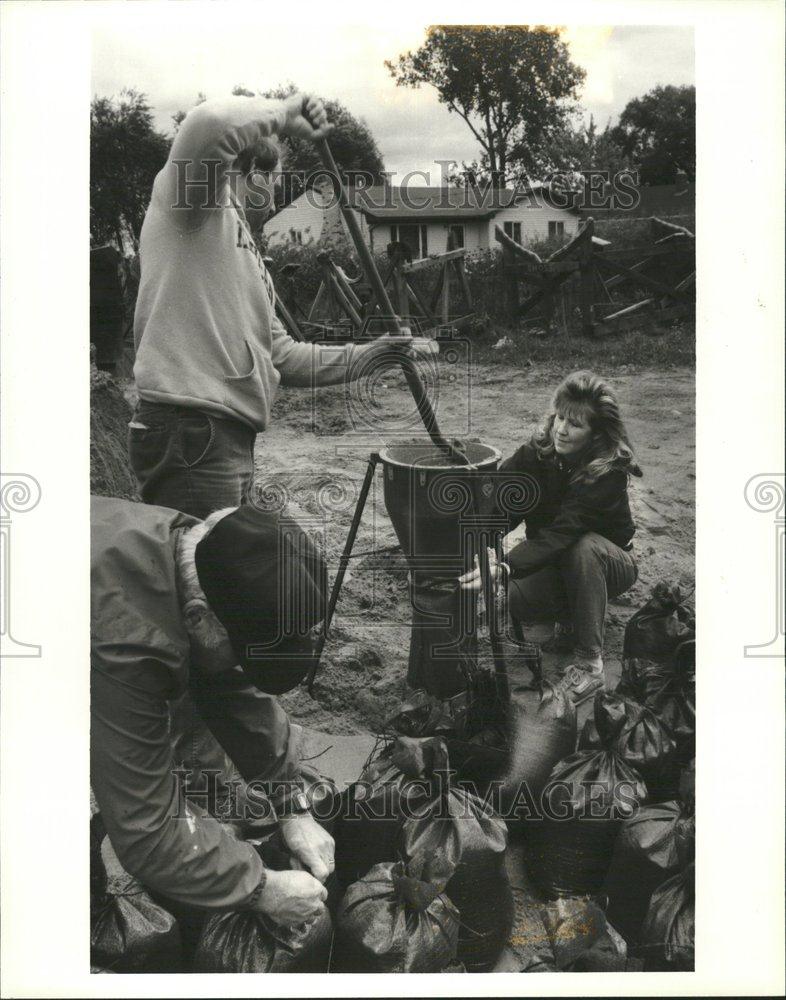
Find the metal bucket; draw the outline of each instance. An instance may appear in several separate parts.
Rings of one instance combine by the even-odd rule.
[[[500,451],[488,445],[471,442],[464,450],[472,465],[468,466],[454,465],[432,441],[394,445],[382,450],[379,457],[384,467],[384,497],[386,506],[403,551],[413,570],[427,570],[433,576],[445,578],[458,575],[464,571],[467,554],[466,534],[476,531],[480,523],[492,513],[495,501],[493,475],[500,458]]]
[[[471,443],[464,449],[472,465],[454,466],[439,448],[429,441],[391,446],[379,454],[383,465],[385,505],[410,568],[410,598],[413,610],[413,619],[408,678],[409,684],[439,698],[448,698],[463,690],[476,661],[476,623],[477,595],[459,588],[458,577],[472,566],[481,531],[486,531],[495,503],[494,474],[501,454],[489,445]]]

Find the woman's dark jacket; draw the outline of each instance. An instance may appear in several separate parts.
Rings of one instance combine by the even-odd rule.
[[[514,576],[525,576],[556,560],[560,555],[587,533],[597,533],[623,548],[629,548],[635,530],[628,499],[628,471],[622,468],[614,469],[590,483],[570,483],[572,470],[555,455],[541,458],[530,443],[526,443],[498,467],[502,475],[497,491],[498,511],[508,515],[510,531],[524,520],[527,528],[527,539],[514,547],[506,557]],[[516,494],[524,499],[516,503],[510,499]]]

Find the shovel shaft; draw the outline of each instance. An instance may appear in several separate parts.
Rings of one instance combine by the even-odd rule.
[[[386,288],[381,278],[372,255],[363,237],[358,220],[350,204],[346,188],[341,180],[334,158],[327,141],[324,137],[316,143],[323,164],[331,176],[338,197],[341,210],[357,252],[362,269],[373,290],[375,298],[381,310],[388,329],[399,336],[410,336],[411,332],[402,322],[394,309]],[[469,461],[462,451],[440,434],[434,411],[413,359],[403,356],[400,362],[408,385],[416,403],[418,412],[429,435],[434,443],[449,455],[456,464],[467,465]]]

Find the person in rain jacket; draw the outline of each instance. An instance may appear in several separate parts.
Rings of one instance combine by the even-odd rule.
[[[92,505],[91,604],[91,783],[110,841],[123,867],[150,889],[178,903],[210,909],[253,909],[285,925],[299,925],[317,915],[327,894],[323,884],[333,869],[333,839],[315,822],[293,780],[298,772],[297,732],[271,694],[295,687],[313,663],[311,632],[324,616],[325,566],[307,536],[289,519],[247,506],[215,513],[204,522],[171,509],[95,496]],[[187,798],[180,772],[189,762],[226,774],[235,768],[249,788],[257,787],[251,818],[278,823],[285,844],[304,870],[267,871],[253,847],[236,838],[199,803]],[[203,723],[199,742],[182,747],[180,725],[172,709],[187,699]]]

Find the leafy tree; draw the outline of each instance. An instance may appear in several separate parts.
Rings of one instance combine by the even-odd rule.
[[[95,245],[113,241],[121,250],[130,243],[136,249],[155,176],[165,164],[171,140],[154,129],[151,110],[144,95],[132,89],[124,89],[117,98],[95,97],[91,103],[91,141],[90,220],[91,242]]]
[[[674,183],[678,170],[684,171],[692,181],[695,177],[695,86],[657,86],[641,97],[631,100],[622,112],[618,126],[613,131],[613,137],[627,156],[639,167],[641,183],[646,185]]]
[[[530,174],[540,168],[539,149],[548,138],[568,120],[586,72],[571,61],[567,46],[560,38],[558,29],[517,25],[493,26],[444,25],[429,27],[425,43],[418,49],[385,64],[398,85],[416,88],[425,83],[435,87],[441,102],[465,121],[481,147],[480,170],[488,175],[495,185],[503,186],[515,175]]]

